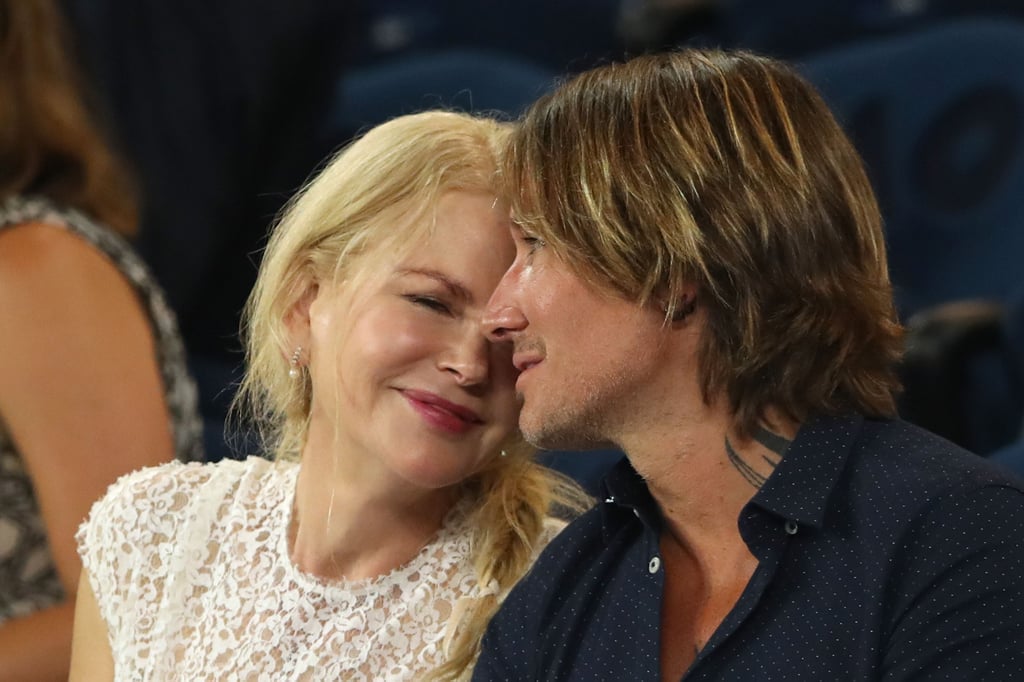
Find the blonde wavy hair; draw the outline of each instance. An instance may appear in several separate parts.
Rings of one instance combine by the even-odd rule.
[[[523,227],[543,240],[579,275],[594,286],[642,304],[660,305],[669,321],[682,301],[684,288],[694,286],[707,319],[698,359],[704,400],[725,397],[739,432],[748,434],[771,408],[795,420],[853,409],[872,416],[895,415],[896,365],[902,349],[902,328],[897,320],[888,272],[880,212],[861,159],[814,88],[785,63],[745,52],[685,50],[642,57],[583,73],[533,104],[513,134],[504,164],[505,179],[519,190],[512,197],[512,212]]]
[[[451,112],[434,111],[400,117],[375,127],[335,156],[311,183],[290,202],[270,238],[253,292],[245,309],[243,327],[247,356],[247,371],[233,410],[255,423],[268,449],[279,459],[297,460],[304,444],[309,422],[311,387],[307,372],[298,382],[288,376],[286,315],[313,281],[357,280],[371,261],[369,251],[395,254],[414,247],[423,229],[430,230],[432,212],[442,194],[454,190],[490,193],[503,202],[496,169],[511,127],[496,120]],[[508,456],[490,458],[487,466],[462,483],[463,493],[474,501],[473,569],[481,586],[496,586],[502,595],[526,572],[535,554],[548,517],[554,513],[575,513],[587,506],[587,497],[573,482],[533,461],[534,450],[515,432],[502,445]],[[466,672],[476,657],[483,631],[498,605],[498,597],[486,597],[468,606],[451,626],[445,664],[433,673],[436,679],[455,679]]]

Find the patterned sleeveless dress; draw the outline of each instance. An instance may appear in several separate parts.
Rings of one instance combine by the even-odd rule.
[[[134,287],[147,313],[154,335],[156,355],[162,378],[177,458],[183,461],[202,460],[201,422],[198,413],[196,387],[187,369],[185,351],[174,315],[148,269],[123,238],[80,213],[56,205],[49,200],[37,197],[13,197],[0,203],[0,231],[19,224],[41,222],[62,227],[80,237],[107,256]],[[46,534],[31,481],[0,413],[0,623],[61,603],[64,595],[50,552]]]

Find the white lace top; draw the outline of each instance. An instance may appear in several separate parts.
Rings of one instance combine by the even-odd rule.
[[[368,580],[327,582],[299,571],[289,557],[287,540],[298,465],[252,458],[243,462],[226,460],[211,465],[170,463],[123,476],[94,507],[78,533],[79,548],[108,631],[118,680],[416,680],[441,663],[449,616],[460,607],[459,602],[489,593],[477,584],[470,563],[470,530],[465,503],[449,514],[440,533],[409,564]],[[561,526],[552,522],[544,540],[548,541]]]

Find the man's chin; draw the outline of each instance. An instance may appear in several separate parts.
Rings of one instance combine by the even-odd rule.
[[[524,438],[533,446],[543,450],[555,450],[578,451],[613,448],[615,446],[606,440],[582,429],[576,428],[572,425],[559,425],[548,423],[529,423],[520,417],[520,427]]]

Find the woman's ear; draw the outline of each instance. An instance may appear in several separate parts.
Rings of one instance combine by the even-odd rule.
[[[310,317],[310,308],[312,303],[316,298],[319,292],[319,283],[312,279],[307,279],[300,286],[300,294],[287,309],[284,319],[284,325],[287,331],[289,348],[281,350],[289,357],[297,347],[309,348],[311,328]]]

